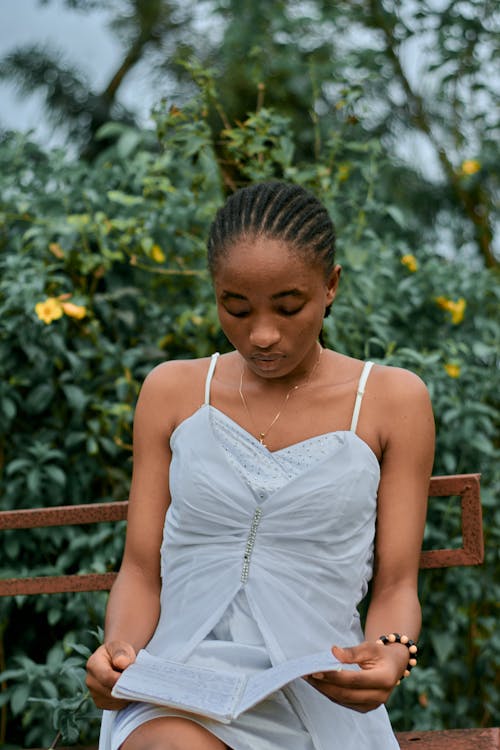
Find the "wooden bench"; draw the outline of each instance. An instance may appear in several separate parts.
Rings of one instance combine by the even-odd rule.
[[[458,496],[461,502],[462,547],[453,549],[425,550],[421,553],[420,567],[424,569],[481,564],[484,556],[479,474],[432,477],[430,482],[429,497]],[[0,512],[0,530],[34,528],[126,520],[128,502],[106,503],[7,511]],[[401,732],[397,736],[402,750],[500,750],[500,728],[482,728],[461,730]],[[12,578],[0,580],[0,596],[47,594],[66,592],[109,590],[116,576],[114,572],[101,573],[49,576],[26,578]]]

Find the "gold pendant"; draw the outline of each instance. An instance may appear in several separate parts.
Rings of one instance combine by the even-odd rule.
[[[267,447],[265,443],[264,444],[265,433],[259,433],[259,441],[262,446]]]

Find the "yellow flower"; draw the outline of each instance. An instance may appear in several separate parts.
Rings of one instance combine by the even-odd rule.
[[[449,310],[449,306],[452,302],[451,300],[443,296],[438,296],[435,301],[441,309],[448,310]]]
[[[158,244],[154,244],[151,250],[151,256],[153,260],[157,263],[162,263],[165,261],[166,257],[160,246]]]
[[[340,164],[338,170],[339,181],[342,182],[347,180],[349,176],[351,170],[349,164]]]
[[[405,254],[401,259],[401,263],[412,273],[417,271],[418,267],[418,263],[414,255],[410,254]]]
[[[459,298],[454,304],[452,311],[451,309],[452,319],[452,324],[458,324],[463,321],[466,306],[466,302],[464,298]]]
[[[69,302],[62,302],[61,306],[65,314],[70,317],[77,319],[81,319],[85,317],[87,313],[86,307],[82,306]]]
[[[460,375],[461,370],[459,365],[451,363],[447,363],[443,365],[449,377],[454,378],[458,378]]]
[[[423,692],[418,697],[418,701],[420,705],[424,708],[428,708],[429,701],[427,693]]]
[[[57,258],[60,259],[64,258],[64,252],[59,243],[53,242],[49,244],[49,249],[52,254]]]
[[[43,301],[36,304],[35,307],[35,311],[39,319],[42,320],[45,324],[49,324],[53,321],[62,317],[63,313],[61,303],[56,298],[50,297]]]
[[[479,161],[473,159],[469,159],[464,161],[461,166],[462,174],[467,175],[472,175],[476,173],[481,169],[481,165]]]
[[[436,302],[440,308],[450,312],[452,323],[456,325],[462,322],[464,315],[466,306],[466,302],[464,298],[459,298],[456,302],[443,296],[436,297]]]

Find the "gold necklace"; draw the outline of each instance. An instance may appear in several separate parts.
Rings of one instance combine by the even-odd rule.
[[[319,354],[315,364],[306,380],[302,383],[292,386],[286,394],[281,406],[269,425],[263,432],[257,430],[256,426],[243,393],[243,387],[244,367],[242,368],[239,386],[239,394],[244,407],[253,426],[257,434],[257,438],[264,447],[267,447],[264,441],[268,433],[278,420],[285,408],[292,393],[298,389],[307,386],[310,382],[319,365],[321,357],[324,348],[320,346]]]

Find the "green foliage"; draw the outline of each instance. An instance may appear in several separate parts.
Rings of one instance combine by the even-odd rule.
[[[61,152],[46,153],[17,135],[5,136],[0,144],[0,401],[1,495],[3,509],[125,498],[129,481],[132,412],[141,381],[150,368],[165,359],[202,356],[228,347],[218,327],[209,279],[205,269],[205,238],[214,212],[236,180],[283,178],[311,187],[327,205],[337,225],[343,274],[341,291],[325,327],[330,346],[349,354],[412,369],[422,376],[431,391],[439,430],[435,473],[482,471],[487,557],[484,567],[422,574],[425,649],[421,665],[393,696],[390,710],[397,728],[489,724],[498,713],[499,694],[493,678],[499,666],[500,642],[495,632],[495,606],[500,598],[498,570],[498,513],[493,504],[498,483],[494,426],[497,393],[498,293],[491,274],[436,255],[429,241],[416,242],[404,204],[387,204],[381,188],[387,164],[379,142],[362,133],[341,113],[317,141],[318,161],[302,163],[286,117],[266,107],[213,135],[207,121],[214,92],[206,90],[203,97],[183,109],[159,107],[155,115],[158,139],[123,126],[106,126],[101,136],[115,140],[94,165],[67,161]],[[92,645],[88,631],[102,623],[104,599],[99,593],[6,600],[0,603],[0,619],[8,655],[1,704],[8,713],[8,742],[38,747],[52,739],[55,724],[64,730],[66,741],[96,737],[81,678],[82,656]],[[118,525],[104,524],[98,528],[67,528],[5,533],[0,562],[2,575],[114,570],[122,553],[123,531]],[[460,543],[453,498],[433,502],[426,537],[427,547]]]
[[[102,90],[96,91],[84,70],[78,70],[56,50],[38,45],[14,48],[0,62],[0,77],[12,80],[23,94],[37,92],[43,96],[47,117],[68,135],[68,141],[90,160],[111,142],[100,128],[110,118],[130,126],[137,114],[120,104],[120,93],[129,72],[138,64],[149,67],[148,80],[181,107],[193,91],[191,56],[196,51],[200,71],[212,70],[221,90],[219,106],[207,118],[215,136],[219,129],[219,117],[222,113],[226,123],[243,120],[256,104],[274,109],[290,120],[295,148],[301,159],[319,160],[318,136],[327,136],[340,113],[352,122],[356,140],[364,140],[368,132],[392,156],[380,176],[379,190],[386,203],[405,206],[414,242],[419,242],[423,230],[428,241],[443,243],[451,234],[453,245],[493,268],[498,262],[498,248],[493,243],[494,209],[498,196],[498,119],[496,73],[498,14],[494,0],[430,3],[424,0],[403,3],[392,0],[341,0],[337,2],[285,0],[203,0],[148,0],[65,0],[68,7],[80,12],[100,9],[122,49],[121,61]]]
[[[92,650],[88,648],[72,643],[70,638],[66,638],[64,643],[58,643],[50,649],[45,664],[40,664],[21,654],[13,659],[13,667],[0,674],[0,680],[16,681],[16,688],[2,694],[0,703],[9,706],[11,714],[19,720],[25,732],[25,742],[28,747],[33,743],[49,746],[60,733],[68,742],[91,741],[99,725],[100,713],[95,707],[85,686],[85,663]],[[48,710],[52,721],[47,721]]]

